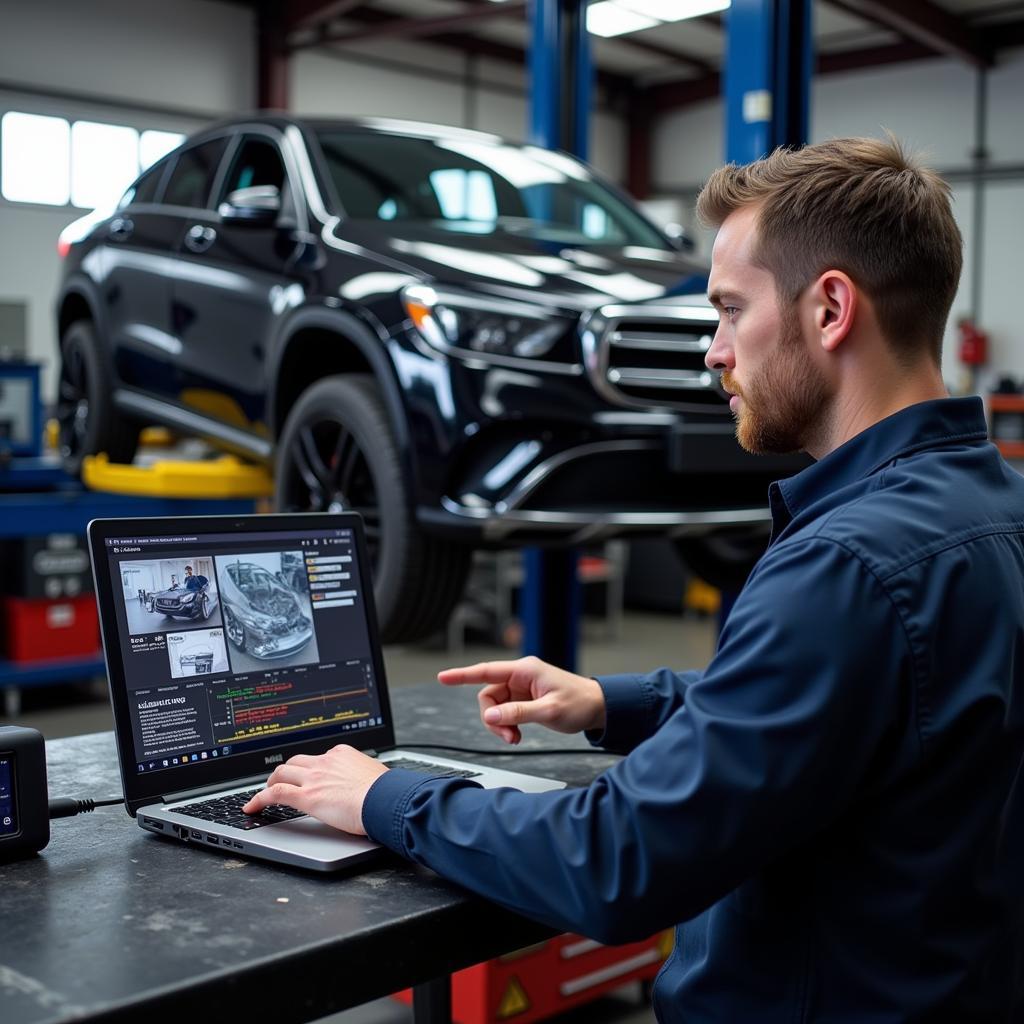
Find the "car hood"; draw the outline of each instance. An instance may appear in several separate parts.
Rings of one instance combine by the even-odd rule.
[[[670,297],[702,295],[706,287],[708,267],[679,252],[635,246],[570,246],[517,233],[467,234],[421,224],[388,224],[386,235],[379,223],[346,222],[336,228],[337,240],[375,253],[397,270],[401,268],[413,279],[475,291],[519,297],[528,292],[531,301],[576,312],[587,311],[608,303],[639,303],[656,301]]]
[[[167,589],[162,591],[156,592],[154,596],[163,598],[174,597],[178,598],[190,592],[183,588],[176,589]]]

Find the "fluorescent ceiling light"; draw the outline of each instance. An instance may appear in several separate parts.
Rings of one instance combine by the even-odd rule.
[[[658,20],[643,15],[607,0],[593,4],[587,10],[587,28],[590,33],[605,37],[611,37],[633,32],[652,27],[658,24]]]
[[[634,12],[661,22],[672,22],[719,12],[730,7],[730,0],[616,0],[619,5]]]

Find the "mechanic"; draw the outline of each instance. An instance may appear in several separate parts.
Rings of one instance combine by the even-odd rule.
[[[207,586],[209,581],[204,575],[193,575],[193,568],[189,565],[185,565],[185,588],[189,591],[197,591],[201,590]]]
[[[1004,1022],[1024,1020],[1024,794],[1019,783],[1024,749],[1024,483],[988,441],[980,398],[948,398],[940,372],[940,343],[961,270],[962,239],[952,216],[948,187],[890,140],[837,139],[715,172],[700,195],[698,213],[717,229],[708,294],[722,316],[706,361],[730,394],[740,442],[752,452],[808,451],[817,462],[769,490],[773,535],[722,629],[716,654],[705,670],[585,679],[530,658],[447,670],[442,684],[477,684],[484,725],[512,744],[529,721],[563,732],[585,730],[592,742],[628,755],[585,789],[530,795],[390,769],[347,746],[280,765],[247,810],[280,801],[377,841],[499,903],[557,927],[613,943],[634,940],[680,920],[675,948],[653,987],[658,1020],[696,1022]]]

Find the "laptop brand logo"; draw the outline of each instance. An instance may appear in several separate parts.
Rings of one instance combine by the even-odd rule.
[[[265,764],[274,764],[283,762],[283,755],[279,753],[265,757]]]

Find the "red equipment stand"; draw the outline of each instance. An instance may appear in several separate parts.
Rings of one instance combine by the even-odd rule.
[[[503,1024],[506,1020],[522,1024],[543,1020],[634,981],[651,981],[659,970],[673,945],[673,932],[669,930],[642,941],[620,946],[607,946],[576,935],[566,934],[508,955],[456,972],[451,979],[451,1019],[454,1024]],[[395,993],[395,998],[407,1003],[412,1003],[412,990]]]

